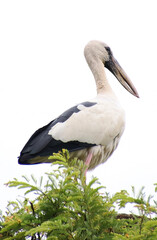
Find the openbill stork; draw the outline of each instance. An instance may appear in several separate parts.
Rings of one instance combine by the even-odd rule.
[[[98,41],[91,41],[85,46],[84,53],[86,60],[94,76],[97,90],[97,96],[93,99],[79,104],[69,109],[45,126],[37,130],[28,141],[22,150],[18,160],[19,164],[32,164],[52,162],[48,159],[51,154],[64,148],[69,150],[71,158],[76,157],[83,160],[88,165],[88,169],[93,169],[98,165],[105,162],[111,155],[116,148],[123,133],[125,125],[125,116],[124,112],[108,82],[104,69],[105,66],[109,70],[110,70],[127,91],[139,98],[139,96],[134,86],[124,71],[114,57],[109,46],[102,42]]]

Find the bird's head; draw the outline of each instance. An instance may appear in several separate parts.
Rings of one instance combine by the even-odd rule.
[[[112,52],[110,48],[107,44],[104,43],[99,41],[93,40],[94,41],[90,41],[85,47],[84,51],[85,57],[89,65],[91,65],[92,60],[95,63],[101,60],[101,61],[108,70],[115,76],[125,89],[135,96],[138,97],[139,97],[138,93],[136,89],[131,81],[116,59],[114,57]]]

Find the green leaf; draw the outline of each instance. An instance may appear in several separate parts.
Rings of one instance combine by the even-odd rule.
[[[19,194],[21,189],[24,189],[24,195],[18,200],[9,202],[5,215],[0,212],[0,239],[11,240],[35,239],[62,240],[69,240],[73,239],[80,240],[120,240],[124,239],[137,240],[157,240],[157,201],[150,195],[147,196],[143,186],[137,194],[134,186],[132,189],[132,195],[125,190],[118,192],[113,195],[105,192],[105,187],[100,184],[97,178],[92,178],[87,185],[84,173],[85,167],[84,162],[76,158],[70,160],[68,151],[64,149],[62,151],[51,156],[53,162],[50,168],[50,172],[43,176],[37,181],[34,175],[29,176],[31,177],[22,176],[22,182],[15,178],[7,184],[10,187],[15,187],[19,189]],[[116,212],[117,205],[126,211],[125,207],[130,202],[132,214],[121,214]],[[139,210],[138,216],[133,212]],[[31,193],[26,199],[25,195]],[[157,191],[157,186],[154,190]]]

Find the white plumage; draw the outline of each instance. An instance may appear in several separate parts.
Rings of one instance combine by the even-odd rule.
[[[101,163],[105,162],[117,146],[120,138],[124,130],[125,124],[125,115],[124,111],[120,105],[117,101],[115,97],[111,98],[106,96],[99,95],[92,101],[98,103],[90,107],[86,107],[79,105],[78,108],[82,110],[77,113],[74,113],[67,121],[58,123],[54,126],[52,128],[49,133],[54,139],[59,140],[63,142],[72,141],[86,142],[91,144],[95,144],[98,146],[94,146],[89,149],[85,149],[73,152],[70,157],[76,156],[81,159],[86,160],[89,151],[92,152],[92,159],[90,165],[90,169]]]
[[[124,112],[120,105],[115,101],[110,101],[110,99],[105,97],[101,103],[98,102],[99,96],[94,101],[98,103],[90,107],[81,107],[81,111],[72,115],[67,121],[58,123],[54,126],[52,128],[49,133],[54,139],[64,141],[62,142],[73,141],[77,141],[100,145],[106,145],[110,143],[124,128],[125,121],[124,118]]]

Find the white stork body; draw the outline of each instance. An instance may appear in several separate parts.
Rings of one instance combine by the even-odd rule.
[[[124,130],[125,124],[125,116],[124,111],[120,105],[107,80],[105,75],[104,66],[108,68],[117,78],[124,87],[138,98],[138,94],[135,88],[123,70],[114,58],[110,49],[106,44],[96,41],[91,41],[85,48],[85,56],[88,64],[94,76],[97,89],[97,96],[95,99],[79,104],[68,110],[44,127],[36,131],[27,143],[23,149],[20,156],[19,161],[20,164],[30,164],[46,162],[51,162],[48,158],[52,153],[62,149],[63,148],[67,148],[70,152],[71,158],[76,157],[85,161],[88,165],[88,169],[93,169],[98,165],[106,161],[116,148],[119,142],[119,140]]]
[[[80,110],[78,113],[74,113],[71,117],[64,122],[60,122],[53,126],[49,133],[53,138],[57,140],[61,140],[62,142],[73,141],[85,142],[91,144],[96,144],[96,146],[93,146],[87,149],[82,149],[78,151],[71,152],[71,157],[77,157],[85,161],[89,153],[92,153],[92,158],[90,164],[89,169],[95,168],[99,164],[105,162],[115,149],[124,130],[125,122],[125,117],[124,111],[116,100],[117,99],[110,96],[99,95],[92,101],[97,103],[90,107],[86,107],[80,104],[76,107]]]

